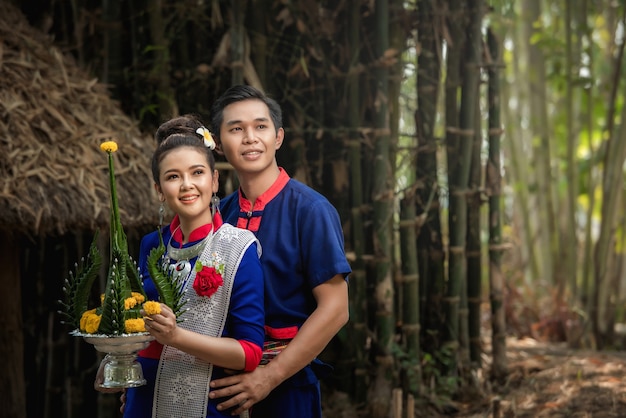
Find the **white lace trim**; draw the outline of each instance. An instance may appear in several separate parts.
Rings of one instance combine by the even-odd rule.
[[[257,242],[259,257],[261,248],[254,235],[249,231],[224,224],[216,233],[215,237],[199,256],[199,260],[205,265],[209,265],[212,258],[216,256],[221,258],[226,266],[223,276],[224,283],[211,298],[198,296],[192,287],[196,274],[194,270],[191,274],[185,288],[189,299],[185,307],[190,309],[183,314],[184,321],[178,326],[203,334],[216,337],[221,336],[227,315],[234,277],[244,253],[252,243]],[[176,418],[205,417],[208,403],[209,384],[214,366],[170,346],[164,346],[158,367],[153,404],[153,418]]]

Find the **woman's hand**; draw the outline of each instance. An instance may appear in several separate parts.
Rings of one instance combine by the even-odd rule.
[[[166,345],[170,345],[176,336],[178,330],[176,317],[172,310],[166,305],[161,303],[161,313],[150,315],[145,315],[145,311],[141,311],[142,315],[144,315],[144,319],[146,331],[150,333],[159,343]]]

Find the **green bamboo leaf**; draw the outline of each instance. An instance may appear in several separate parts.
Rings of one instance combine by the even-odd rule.
[[[160,230],[159,235],[160,241],[159,246],[152,249],[148,257],[148,270],[158,292],[160,301],[170,307],[178,317],[182,312],[182,309],[186,301],[183,300],[182,283],[175,280],[172,276],[169,270],[163,268],[163,256],[165,253],[165,247]]]
[[[137,292],[143,295],[146,300],[147,296],[143,287],[138,268],[136,262],[128,255],[125,260],[126,266],[126,273],[129,280],[130,285],[133,292]]]
[[[80,262],[75,265],[75,272],[70,271],[69,276],[66,280],[64,289],[65,301],[61,303],[63,310],[60,312],[68,324],[75,328],[79,328],[80,323],[80,319],[83,313],[88,310],[88,305],[91,289],[97,275],[102,264],[102,258],[98,250],[97,245],[98,231],[96,231],[92,240],[87,258],[82,258]]]
[[[126,298],[130,297],[130,291],[125,274],[124,262],[120,259],[116,258],[112,261],[106,284],[104,301],[102,305],[102,314],[98,333],[110,335],[116,335],[124,333],[124,302]]]
[[[102,307],[102,314],[98,332],[103,334],[114,335],[125,333],[125,300],[132,297],[132,291],[137,291],[146,296],[140,282],[137,270],[128,253],[127,239],[121,222],[116,187],[113,156],[114,148],[107,151],[108,156],[111,210],[110,221],[110,258],[109,269]]]

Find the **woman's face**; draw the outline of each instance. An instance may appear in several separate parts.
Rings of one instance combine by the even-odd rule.
[[[198,227],[211,222],[211,213],[210,206],[212,195],[218,191],[219,183],[217,170],[212,171],[207,160],[206,155],[192,147],[179,147],[167,153],[159,165],[159,174],[160,186],[156,186],[159,195],[173,212],[177,213],[182,223],[188,223],[192,230]]]

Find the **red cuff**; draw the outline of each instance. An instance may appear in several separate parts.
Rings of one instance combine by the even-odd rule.
[[[244,371],[249,372],[254,370],[258,365],[261,359],[262,353],[261,348],[257,345],[245,340],[238,340],[244,351],[245,358],[245,362]]]
[[[294,326],[281,328],[273,328],[265,324],[265,329],[266,339],[275,339],[282,340],[291,339],[295,338],[295,337],[298,332],[298,327]]]

